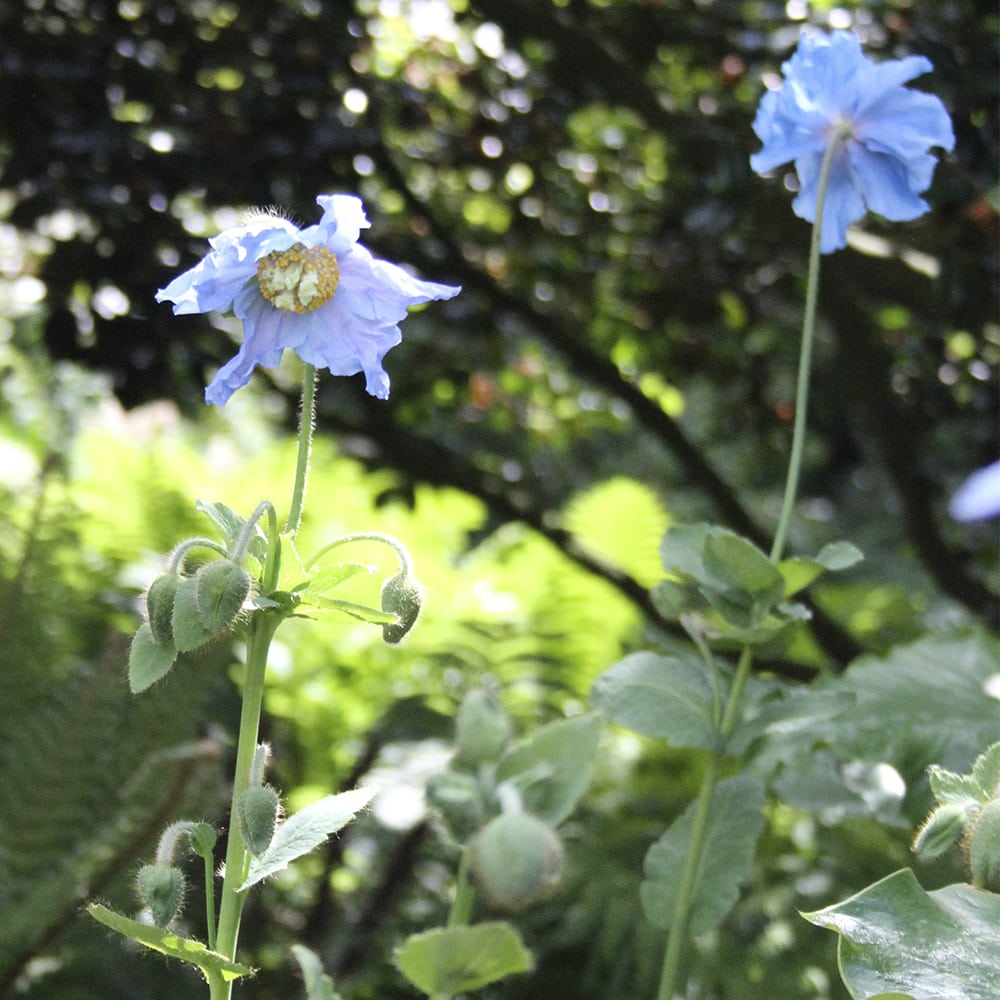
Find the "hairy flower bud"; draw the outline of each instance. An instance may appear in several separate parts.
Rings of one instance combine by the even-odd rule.
[[[383,638],[386,643],[398,644],[414,625],[419,615],[423,599],[422,588],[416,579],[401,572],[385,581],[381,594],[381,610],[397,615],[397,623],[383,625]]]
[[[985,805],[975,817],[967,838],[968,859],[972,883],[977,887],[996,893],[1000,892],[1000,799],[994,799]]]
[[[240,795],[237,804],[237,809],[241,836],[249,852],[256,857],[262,855],[270,845],[274,835],[280,810],[280,800],[274,789],[267,785],[258,785],[249,788]]]
[[[963,834],[967,814],[966,807],[956,803],[948,803],[935,808],[917,832],[913,841],[912,849],[920,858],[931,859],[939,857],[959,841]]]
[[[197,586],[196,599],[202,623],[207,631],[214,634],[220,633],[233,624],[250,592],[251,578],[245,569],[237,563],[227,559],[220,559],[203,566],[196,575]]]
[[[178,913],[182,905],[185,888],[184,876],[179,869],[171,865],[157,863],[144,865],[138,873],[136,882],[139,897],[143,905],[149,908],[155,925],[160,928],[165,928]]]
[[[466,765],[475,766],[481,763],[497,761],[511,735],[511,723],[506,713],[489,692],[481,688],[474,688],[467,693],[457,713],[455,724],[456,761]]]
[[[564,850],[561,840],[555,830],[538,818],[526,813],[512,812],[502,814],[489,822],[471,843],[471,869],[492,906],[509,911],[519,911],[547,897],[557,886],[564,870]]]
[[[173,643],[172,618],[176,591],[183,579],[178,573],[170,572],[157,577],[148,588],[146,597],[147,613],[150,629],[156,642],[162,645]]]

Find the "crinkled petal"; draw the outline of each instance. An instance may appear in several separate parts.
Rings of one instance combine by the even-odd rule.
[[[846,234],[849,226],[865,215],[865,204],[857,188],[847,155],[837,155],[834,159],[829,173],[820,242],[821,253],[828,253],[846,246]],[[793,203],[793,210],[798,217],[815,223],[819,177],[823,156],[812,156],[796,161],[796,169],[801,185],[800,191]]]
[[[1000,515],[1000,460],[969,476],[953,497],[949,506],[949,511],[952,517],[960,521],[969,521],[982,520]]]
[[[368,318],[355,314],[344,299],[336,295],[331,302],[309,314],[310,321],[306,327],[306,337],[296,351],[302,360],[319,368],[327,368],[334,375],[350,376],[363,371],[366,378],[366,390],[372,395],[383,399],[388,397],[390,381],[381,364],[386,353],[401,342],[401,334],[397,324],[378,325]]]
[[[336,296],[354,315],[378,326],[392,325],[401,321],[410,307],[430,301],[451,299],[460,292],[460,288],[420,280],[394,264],[374,258],[365,247],[356,244],[350,253],[338,259],[341,276]]]
[[[938,147],[950,151],[954,148],[955,140],[951,120],[940,99],[933,95],[899,88],[883,95],[878,101],[872,102],[855,124],[854,133],[857,138],[872,148],[893,152],[904,160],[926,152],[929,148]]]
[[[753,125],[754,131],[764,144],[762,149],[750,158],[751,168],[758,173],[764,173],[781,165],[812,153],[822,152],[826,145],[829,123],[826,116],[813,111],[805,111],[796,104],[794,93],[770,92],[763,98]]]
[[[908,221],[923,215],[929,208],[928,204],[914,192],[914,172],[908,164],[891,155],[873,152],[858,144],[851,143],[849,153],[853,174],[862,197],[869,209],[892,221]],[[930,157],[930,165],[933,170],[934,158]]]
[[[206,401],[216,405],[224,405],[235,391],[247,384],[254,368],[258,365],[269,368],[278,366],[285,347],[292,346],[289,342],[295,340],[297,314],[275,309],[260,293],[256,286],[251,286],[238,296],[233,309],[244,322],[244,340],[237,354],[219,370],[205,392]]]
[[[256,274],[256,261],[274,250],[284,250],[294,244],[299,231],[284,219],[263,217],[247,225],[226,230],[210,240],[211,252],[196,265],[173,280],[155,296],[158,302],[169,301],[174,302],[174,313],[179,315],[212,311],[226,312],[230,310],[236,297]]]
[[[883,100],[885,96],[894,92],[909,94],[903,85],[913,79],[932,71],[933,65],[927,58],[920,56],[912,56],[899,60],[890,60],[880,63],[875,63],[865,58],[865,64],[858,75],[859,97],[852,111],[859,118],[865,116],[871,107]]]

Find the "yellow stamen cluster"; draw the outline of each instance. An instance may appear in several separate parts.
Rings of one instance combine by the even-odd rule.
[[[339,270],[335,255],[325,246],[308,248],[300,242],[285,251],[274,251],[259,260],[257,264],[257,272],[260,291],[264,297],[279,309],[299,313],[311,311],[325,304],[334,296],[339,280]]]

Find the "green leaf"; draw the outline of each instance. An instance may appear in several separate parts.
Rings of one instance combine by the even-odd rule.
[[[440,994],[452,995],[475,990],[513,974],[530,971],[533,964],[531,955],[524,945],[517,930],[506,922],[489,922],[470,926],[439,928],[411,936],[395,951],[394,960],[401,973],[415,986],[429,996]]]
[[[307,591],[296,594],[300,604],[309,609],[309,614],[322,613],[329,613],[348,617],[370,623],[383,625],[397,623],[397,616],[393,613],[384,611],[369,606],[347,601],[330,598]]]
[[[598,715],[589,714],[551,722],[534,731],[528,739],[505,753],[497,766],[497,781],[510,781],[521,789],[526,810],[555,826],[568,817],[590,782],[592,763],[597,751],[601,725]]]
[[[706,538],[715,527],[706,523],[674,525],[665,533],[660,546],[660,555],[664,570],[669,574],[690,578],[699,582],[707,582],[707,575],[702,557]]]
[[[325,974],[319,958],[308,948],[300,944],[293,944],[290,949],[299,965],[305,981],[307,993],[307,1000],[341,1000],[340,995],[335,991],[332,980]]]
[[[148,624],[143,623],[138,629],[132,641],[129,654],[128,675],[131,692],[136,694],[145,690],[168,673],[176,661],[177,651],[173,643],[161,644],[156,641]]]
[[[828,571],[838,572],[852,567],[864,559],[863,552],[851,543],[843,541],[826,544],[816,556],[816,561]]]
[[[936,800],[939,804],[972,805],[978,803],[983,797],[981,787],[972,775],[961,775],[932,764],[927,771],[929,783]]]
[[[327,796],[297,812],[278,827],[268,848],[263,854],[251,860],[247,877],[239,892],[287,867],[291,862],[308,853],[349,822],[374,796],[375,788],[360,788],[335,795]]]
[[[201,943],[128,918],[100,904],[93,903],[86,908],[92,917],[111,929],[154,950],[197,966],[208,981],[210,974],[220,975],[227,982],[253,973],[252,969],[211,950]]]
[[[183,580],[176,590],[172,615],[172,628],[176,647],[179,652],[188,652],[207,644],[213,637],[213,633],[207,630],[203,624],[197,598],[198,584],[196,577],[190,577]]]
[[[713,695],[705,664],[695,656],[662,656],[648,652],[639,652],[627,656],[602,674],[592,686],[590,698],[592,706],[619,725],[649,737],[667,739],[671,746],[716,749],[720,747],[720,736],[713,720]]]
[[[246,520],[230,507],[220,502],[207,502],[198,500],[195,505],[197,510],[203,513],[213,521],[220,530],[228,545],[235,541],[245,526]],[[267,539],[259,523],[255,526],[247,552],[259,561],[263,560],[267,553]]]
[[[783,560],[776,566],[782,576],[784,583],[784,597],[788,598],[804,589],[825,572],[824,566],[817,561],[812,559],[799,557],[794,557]]]
[[[972,776],[974,782],[981,792],[981,796],[983,800],[1000,796],[1000,741],[989,747],[986,751],[977,758],[973,765]]]
[[[784,582],[777,568],[762,551],[742,536],[723,530],[717,530],[709,533],[706,538],[702,557],[705,568],[713,583],[725,589],[733,589],[744,593],[758,601],[772,605],[781,599],[784,591]]]
[[[350,578],[363,573],[372,574],[376,570],[375,566],[351,562],[332,564],[315,572],[306,580],[292,589],[298,591],[307,591],[313,594],[321,594],[338,586]]]
[[[738,899],[740,885],[749,875],[757,839],[764,825],[763,811],[765,796],[763,784],[753,777],[743,774],[724,780],[717,785],[713,795],[704,851],[698,868],[689,921],[689,933],[695,936],[705,933],[720,924]],[[640,888],[641,901],[647,917],[654,926],[668,931],[673,923],[676,895],[680,884],[697,802],[692,802],[683,814],[647,852],[644,867],[645,878]]]
[[[816,912],[801,914],[812,923],[839,933],[838,956],[843,981],[853,997],[866,998],[879,993],[906,993],[923,998],[955,997],[964,1000],[995,1000],[1000,979],[1000,895],[978,890],[967,884],[954,884],[927,894],[911,870],[903,868],[846,900]]]

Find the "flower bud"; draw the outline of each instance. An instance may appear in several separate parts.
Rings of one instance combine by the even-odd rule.
[[[457,713],[455,725],[456,760],[462,764],[476,766],[481,763],[497,761],[511,736],[511,723],[506,713],[489,692],[480,688],[474,688],[467,693]]]
[[[148,621],[154,640],[161,645],[167,645],[173,642],[172,616],[176,591],[183,579],[178,573],[170,572],[157,577],[148,588],[146,599]]]
[[[934,809],[917,832],[913,841],[912,849],[920,858],[931,859],[939,857],[959,841],[963,833],[967,814],[965,806],[955,803],[947,803]]]
[[[967,840],[968,860],[973,885],[994,893],[1000,892],[1000,799],[994,799],[985,805],[975,818]]]
[[[558,834],[543,821],[527,813],[513,812],[502,814],[489,822],[470,844],[471,867],[490,904],[497,908],[510,911],[519,911],[549,896],[560,881],[564,867],[564,850]]]
[[[203,624],[197,601],[197,580],[191,576],[181,580],[174,596],[171,625],[175,645],[178,652],[189,652],[206,644],[212,639],[213,635]]]
[[[160,928],[165,928],[178,913],[182,905],[185,887],[184,876],[179,869],[171,865],[158,863],[144,865],[137,874],[138,895],[143,905],[149,908],[155,925]]]
[[[237,802],[237,809],[241,836],[247,849],[253,856],[258,857],[264,853],[270,845],[274,835],[280,810],[279,798],[274,789],[267,785],[252,786],[242,793]]]
[[[422,588],[416,579],[401,572],[385,581],[381,593],[381,610],[397,615],[398,622],[383,625],[383,638],[386,643],[393,644],[399,643],[415,624],[420,612],[423,599]]]
[[[204,565],[195,576],[197,583],[196,599],[202,623],[208,632],[216,634],[226,630],[235,620],[251,590],[251,578],[245,569],[237,563],[228,559],[220,559]]]

